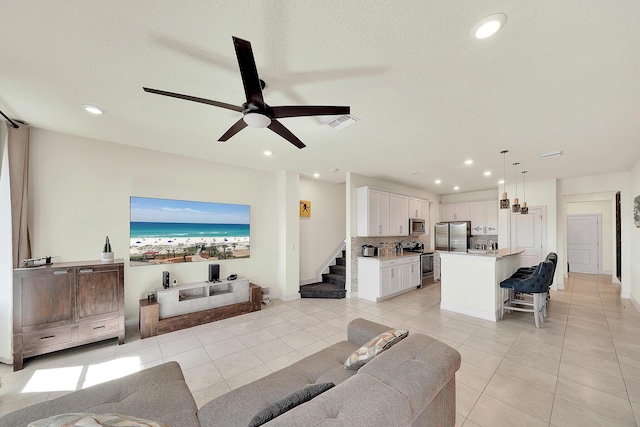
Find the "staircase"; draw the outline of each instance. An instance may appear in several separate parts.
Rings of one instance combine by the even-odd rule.
[[[336,258],[336,265],[329,266],[330,272],[322,274],[322,282],[314,283],[301,286],[299,291],[301,298],[321,298],[338,299],[345,298],[346,294],[345,283],[346,285],[346,255],[344,249],[341,256]]]

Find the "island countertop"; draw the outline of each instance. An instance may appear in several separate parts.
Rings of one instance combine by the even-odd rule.
[[[494,250],[470,250],[467,252],[441,251],[437,251],[438,253],[443,254],[453,255],[482,257],[501,258],[517,255],[522,253],[526,250],[522,248],[504,248],[493,251]]]

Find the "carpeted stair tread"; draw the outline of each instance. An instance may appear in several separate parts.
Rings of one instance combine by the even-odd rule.
[[[317,283],[301,286],[299,291],[302,298],[325,298],[338,299],[345,298],[346,294],[346,291],[343,286],[338,285],[329,283],[321,282]]]

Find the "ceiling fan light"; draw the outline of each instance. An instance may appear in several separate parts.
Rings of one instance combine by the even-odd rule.
[[[243,119],[248,126],[254,128],[265,128],[271,124],[271,118],[263,114],[259,113],[246,113],[243,118]]]

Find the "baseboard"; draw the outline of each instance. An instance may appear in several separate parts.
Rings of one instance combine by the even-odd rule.
[[[499,319],[499,312],[492,312],[481,310],[476,310],[465,307],[443,302],[440,303],[440,308],[446,310],[479,318],[495,322]]]
[[[358,298],[358,292],[356,291],[348,291],[347,289],[346,298]]]
[[[621,282],[617,277],[612,275],[612,283],[617,284],[621,284]]]
[[[281,299],[286,302],[295,300],[301,298],[299,291],[298,293],[290,295],[286,295]]]
[[[315,278],[302,280],[299,282],[300,286],[302,286],[310,284],[322,282],[322,278],[321,277],[319,278]]]
[[[639,313],[640,311],[640,304],[631,294],[629,298],[630,299],[633,305]]]

